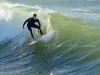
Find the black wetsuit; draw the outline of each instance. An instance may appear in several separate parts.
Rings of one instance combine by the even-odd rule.
[[[29,30],[33,39],[34,39],[34,38],[31,27],[36,28],[40,30],[41,35],[43,35],[42,31],[41,30],[41,25],[39,19],[34,20],[33,17],[28,19],[24,22],[23,26],[23,28],[26,23],[27,22],[28,22],[27,25],[27,27]],[[38,22],[39,26],[34,23]]]

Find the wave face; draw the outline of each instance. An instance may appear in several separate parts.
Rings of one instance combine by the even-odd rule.
[[[0,2],[0,75],[95,75],[100,75],[100,45],[100,40],[99,42],[100,37],[99,32],[100,34],[100,28],[99,30],[100,23],[94,21],[90,21],[88,22],[75,17],[70,16],[65,14],[58,11],[51,10],[42,8],[37,5],[38,6],[28,6],[24,4],[13,3],[9,2],[9,4],[6,0],[6,2]],[[32,40],[30,34],[26,26],[24,30],[22,28],[23,23],[27,18],[31,17],[34,13],[37,13],[42,25],[42,30],[47,33],[47,37],[44,38],[32,45],[28,46],[25,45],[33,41]],[[38,33],[36,29],[33,29],[33,33],[36,38],[39,37]]]

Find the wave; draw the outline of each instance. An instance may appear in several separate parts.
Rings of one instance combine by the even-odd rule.
[[[27,18],[32,16],[34,14],[32,13],[37,13],[40,18],[41,21],[42,19],[41,23],[45,26],[42,27],[47,27],[47,32],[52,31],[53,31],[49,21],[49,16],[46,14],[45,16],[45,13],[47,13],[47,11],[42,13],[43,9],[42,11],[41,8],[37,7],[39,6],[33,7],[28,6],[17,4],[3,3],[0,5],[0,12],[1,10],[0,15],[1,26],[0,29],[1,27],[0,31],[1,29],[0,33],[1,31],[0,35],[1,35],[0,41],[5,40],[3,39],[7,38],[5,39],[13,37],[23,32],[21,28],[22,28],[23,23]],[[7,34],[9,33],[12,35]],[[44,17],[45,20],[43,20]],[[45,25],[49,24],[48,25],[48,26]],[[3,34],[1,33],[4,32]],[[3,31],[2,29],[3,27]]]
[[[80,75],[94,75],[92,74],[98,75],[100,74],[99,70],[100,68],[100,64],[99,59],[100,61],[100,54],[99,56],[100,50],[99,51],[100,47],[99,48],[100,40],[99,42],[100,34],[99,36],[100,31],[98,25],[99,27],[99,24],[94,22],[88,22],[81,20],[81,19],[69,16],[62,13],[56,12],[52,10],[46,9],[41,9],[43,8],[37,6],[33,7],[25,5],[20,4],[2,3],[1,2],[0,9],[0,75],[12,75],[10,74],[17,75],[65,75],[71,74]],[[42,25],[42,30],[48,34],[47,37],[45,37],[40,41],[34,44],[35,45],[26,46],[26,44],[32,42],[30,34],[26,27],[25,26],[25,30],[22,29],[23,22],[29,17],[30,17],[35,13],[37,13]],[[36,29],[33,29],[34,34],[35,38],[39,36]]]

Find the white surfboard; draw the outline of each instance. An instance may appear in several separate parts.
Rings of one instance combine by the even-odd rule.
[[[30,43],[25,45],[31,45],[36,43],[37,42],[39,41],[37,40],[33,41]]]
[[[43,35],[35,40],[28,44],[25,45],[30,45],[34,44],[39,41],[42,37],[46,35],[45,33],[44,35]]]

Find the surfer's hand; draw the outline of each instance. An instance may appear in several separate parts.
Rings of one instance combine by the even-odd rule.
[[[24,27],[23,28],[24,30]]]

